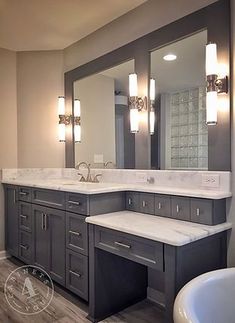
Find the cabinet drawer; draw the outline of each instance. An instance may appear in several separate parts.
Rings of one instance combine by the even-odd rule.
[[[82,194],[66,193],[66,210],[70,212],[79,213],[79,214],[88,215],[89,213],[89,209],[88,196]]]
[[[136,192],[126,192],[126,208],[127,210],[139,212],[140,204],[140,194]]]
[[[116,231],[98,227],[95,227],[95,243],[96,247],[115,254],[119,255],[123,257],[159,270],[163,271],[163,244],[158,242],[153,241],[132,235],[127,234]]]
[[[144,213],[153,214],[154,214],[154,207],[155,209],[154,202],[154,194],[148,193],[140,193],[140,212]]]
[[[88,254],[88,240],[87,229],[87,225],[85,222],[85,217],[83,216],[71,213],[66,213],[66,242],[67,248],[68,248],[86,255]]]
[[[171,198],[169,196],[159,195],[155,195],[155,215],[167,217],[171,217]]]
[[[84,300],[88,301],[88,258],[85,256],[68,249],[67,248],[66,255],[66,287],[77,295],[84,299]]]
[[[177,197],[173,197],[171,201],[172,209],[172,217],[176,219],[188,221],[190,221],[190,200],[189,198]]]
[[[210,225],[214,225],[225,222],[226,220],[226,205],[225,200],[216,200],[202,199],[192,198],[191,201],[191,221],[193,222]]]
[[[25,187],[19,187],[18,192],[18,198],[20,201],[31,202],[32,196],[31,188]]]
[[[28,232],[22,231],[20,231],[19,234],[19,258],[23,261],[28,264],[32,264],[33,262],[33,249],[34,251],[33,245],[33,241],[32,234]]]
[[[32,231],[32,205],[28,203],[23,202],[19,202],[19,226],[20,230],[22,230],[30,232]]]
[[[32,203],[55,208],[60,209],[65,209],[65,193],[63,192],[50,190],[38,189],[33,189],[32,192]]]

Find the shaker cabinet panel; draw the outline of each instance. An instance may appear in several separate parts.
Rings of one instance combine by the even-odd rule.
[[[156,194],[158,195],[155,195],[155,215],[160,216],[167,217],[171,217],[171,200],[170,196],[160,195]]]
[[[20,201],[31,202],[32,195],[31,194],[31,188],[27,187],[22,187],[20,186],[18,190],[18,196]]]
[[[148,193],[140,193],[140,212],[146,213],[148,214],[152,214],[156,213],[154,211],[155,206],[154,203],[154,194]]]
[[[32,206],[30,203],[20,202],[19,203],[19,229],[22,230],[30,232],[32,231]]]
[[[66,210],[70,212],[79,213],[79,214],[88,215],[89,213],[89,205],[88,196],[83,194],[70,193],[66,193]]]
[[[19,228],[18,206],[17,195],[18,197],[18,187],[16,186],[10,185],[6,185],[5,188],[5,212],[6,216],[5,217],[6,239],[6,249],[9,253],[11,255],[17,257],[18,255],[18,248],[19,240],[18,242]]]
[[[32,203],[50,207],[58,209],[65,209],[65,193],[60,191],[49,190],[36,188],[33,188],[32,191]]]
[[[33,244],[33,238],[31,233],[24,231],[20,231],[19,234],[19,258],[27,264],[32,264],[34,259],[33,254],[33,249],[34,251]]]
[[[172,208],[172,217],[176,219],[188,221],[190,221],[190,200],[189,198],[179,197],[172,197],[172,204],[171,202]]]
[[[204,224],[212,225],[213,223],[212,213],[213,213],[213,204],[212,200],[202,199],[191,199],[191,221],[194,222]]]
[[[140,194],[137,192],[126,192],[126,209],[130,211],[132,211],[139,212],[140,208]]]
[[[85,216],[83,216],[76,214],[66,212],[66,242],[67,248],[86,255],[88,254],[88,233],[87,224],[85,221]]]

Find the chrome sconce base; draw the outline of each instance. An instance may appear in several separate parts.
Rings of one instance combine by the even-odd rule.
[[[137,111],[143,111],[147,110],[147,98],[146,96],[142,97],[134,96],[130,96],[129,99],[129,104],[130,108],[137,109],[139,110]]]
[[[219,77],[215,74],[211,75],[208,75],[207,78],[207,92],[210,92],[214,91],[218,93],[228,93],[228,76],[226,76],[223,78],[217,78]]]

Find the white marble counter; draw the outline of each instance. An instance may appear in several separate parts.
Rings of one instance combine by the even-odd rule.
[[[152,184],[124,183],[107,183],[103,182],[99,183],[84,183],[74,180],[66,178],[54,179],[29,179],[17,178],[15,179],[10,179],[2,180],[2,183],[9,184],[25,186],[48,189],[56,190],[65,191],[84,194],[96,194],[113,192],[124,191],[135,191],[164,194],[179,196],[184,196],[202,198],[214,199],[218,199],[227,198],[232,196],[231,192],[210,190],[206,189],[189,189],[177,187],[169,187],[160,186]]]
[[[181,246],[192,242],[215,234],[232,228],[232,224],[227,222],[219,225],[211,226],[204,225],[172,219],[128,211],[123,211],[107,214],[87,217],[85,222],[92,224],[142,237],[152,240],[176,246]]]

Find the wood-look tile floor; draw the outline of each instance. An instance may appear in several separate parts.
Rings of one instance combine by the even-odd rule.
[[[77,298],[74,298],[75,302],[71,302],[56,292],[50,305],[45,310],[38,314],[31,316],[27,315],[23,315],[17,312],[10,307],[7,302],[4,295],[4,285],[8,275],[18,267],[9,260],[0,260],[0,323],[49,323],[53,322],[64,323],[89,323],[90,321],[86,319],[88,309],[87,305]],[[104,320],[103,323],[163,323],[163,313],[158,307],[149,301],[146,300],[130,307],[123,311]],[[33,278],[35,284],[42,284],[37,279]]]

